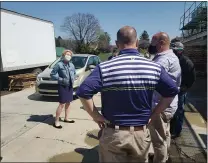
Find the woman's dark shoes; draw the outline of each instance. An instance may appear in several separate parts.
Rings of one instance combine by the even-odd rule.
[[[53,127],[54,127],[58,129],[62,129],[62,126],[61,125],[57,126],[56,125],[54,122]]]
[[[68,123],[75,123],[75,121],[73,120],[67,120],[65,118],[63,122]]]
[[[149,160],[153,160],[154,158],[154,154],[152,153],[150,153],[148,154]]]

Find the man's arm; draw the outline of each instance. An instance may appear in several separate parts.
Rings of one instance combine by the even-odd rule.
[[[113,57],[113,55],[112,55],[108,57],[108,60],[111,60]]]
[[[86,99],[79,97],[80,101],[82,102],[83,106],[88,113],[99,126],[101,128],[103,128],[105,125],[105,119],[98,111],[94,104],[92,99]]]
[[[99,66],[97,66],[93,71],[85,80],[80,86],[77,91],[76,94],[80,99],[85,109],[88,113],[99,126],[101,129],[103,126],[105,121],[104,117],[100,114],[94,104],[92,99],[93,95],[101,91],[103,85],[102,84],[101,74]]]
[[[188,79],[187,84],[187,88],[190,88],[192,86],[196,79],[196,75],[195,68],[193,63],[189,58],[187,62],[188,72],[189,72],[188,75],[189,76]]]
[[[162,66],[161,70],[160,79],[156,87],[156,91],[159,92],[162,97],[159,102],[157,106],[153,109],[153,112],[150,119],[152,120],[153,119],[159,114],[165,110],[170,105],[174,98],[179,92],[179,91],[176,84],[168,74]]]

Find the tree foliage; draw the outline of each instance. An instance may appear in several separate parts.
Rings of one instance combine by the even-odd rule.
[[[109,34],[106,32],[102,32],[99,37],[98,40],[98,50],[102,52],[110,52],[110,48],[108,47],[110,47],[110,43],[111,39]]]
[[[56,38],[55,37],[56,47],[64,47],[65,49],[69,49],[73,51],[76,49],[76,42],[73,40],[67,39],[63,39],[59,36],[60,37]]]
[[[140,37],[140,40],[149,40],[149,35],[146,30],[144,30]]]
[[[101,29],[100,26],[98,19],[93,15],[88,13],[77,13],[70,16],[65,17],[63,25],[62,24],[61,28],[69,37],[71,39],[76,41],[76,45],[77,45],[76,50],[78,53],[81,49],[81,47],[86,46],[90,47],[90,45],[96,42],[98,42],[99,37],[99,33]]]

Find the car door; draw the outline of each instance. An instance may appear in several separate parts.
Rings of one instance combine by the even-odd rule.
[[[86,77],[90,75],[92,71],[93,70],[89,70],[87,67],[90,65],[94,65],[95,61],[94,62],[94,57],[92,56],[90,56],[86,64],[87,66],[86,65],[86,70],[84,71],[80,80],[80,85],[86,78]]]
[[[101,62],[98,56],[94,56],[94,65],[96,66],[101,63]]]

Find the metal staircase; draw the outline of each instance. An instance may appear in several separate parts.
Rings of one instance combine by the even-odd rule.
[[[200,37],[203,37],[207,32],[207,2],[205,1],[201,2],[192,2],[192,4],[190,5],[188,5],[188,2],[185,2],[184,9],[184,13],[182,17],[181,15],[180,22],[180,30],[182,30],[182,36],[184,39],[184,40],[192,36],[196,36],[196,35],[200,34]],[[188,9],[186,9],[187,7],[188,6]]]

